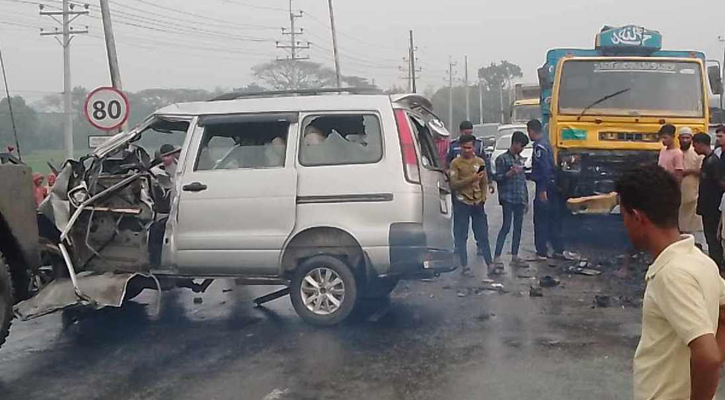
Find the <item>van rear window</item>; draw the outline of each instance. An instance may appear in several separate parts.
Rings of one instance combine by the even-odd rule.
[[[343,115],[331,115],[309,116],[303,121],[299,159],[301,164],[305,166],[312,166],[378,163],[382,158],[382,137],[381,126],[378,116],[370,114],[360,114],[354,115],[347,114]]]

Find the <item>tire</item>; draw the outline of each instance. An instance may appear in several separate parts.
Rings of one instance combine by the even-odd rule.
[[[338,258],[326,255],[319,255],[311,258],[302,263],[295,271],[290,288],[290,297],[296,312],[304,321],[315,325],[330,326],[338,324],[345,320],[352,312],[357,301],[358,292],[356,279],[350,267]],[[325,281],[328,286],[320,288]],[[312,283],[318,284],[316,288]]]
[[[4,343],[8,335],[13,316],[13,290],[12,281],[8,265],[0,251],[0,347]]]

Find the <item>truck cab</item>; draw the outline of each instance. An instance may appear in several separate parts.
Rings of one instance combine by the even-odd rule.
[[[678,130],[687,126],[695,132],[708,132],[709,111],[708,104],[708,75],[704,53],[693,51],[676,51],[662,50],[662,37],[659,32],[632,25],[616,28],[606,27],[597,35],[594,49],[553,49],[548,52],[545,64],[539,71],[542,119],[555,155],[558,183],[565,198],[576,198],[611,193],[618,176],[625,170],[640,164],[656,162],[661,145],[657,133],[662,124],[674,124]],[[586,213],[590,211],[583,207],[574,213]]]

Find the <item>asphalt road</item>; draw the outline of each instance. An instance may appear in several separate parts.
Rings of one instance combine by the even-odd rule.
[[[621,227],[611,221],[595,221],[589,235],[575,233],[575,248],[604,273],[596,277],[566,273],[570,263],[532,265],[531,271],[507,270],[507,275],[496,280],[505,288],[492,291],[479,270],[477,278],[465,278],[455,272],[429,282],[404,282],[395,290],[390,301],[370,304],[352,322],[326,329],[306,325],[296,315],[286,297],[267,304],[265,308],[254,308],[250,300],[271,288],[236,286],[233,281],[217,281],[201,296],[180,290],[163,294],[161,311],[156,313],[156,293],[147,291],[123,308],[98,311],[65,326],[61,313],[14,325],[8,342],[0,351],[0,399],[236,399],[450,399],[631,399],[631,360],[639,337],[641,284],[645,260],[641,256],[631,261],[632,278],[622,280],[612,274],[625,250]],[[530,287],[546,274],[560,279],[561,285],[542,289],[543,297],[529,297]],[[493,200],[488,206],[492,245],[500,224],[500,209]],[[522,256],[533,254],[531,218],[528,214],[522,243]]]

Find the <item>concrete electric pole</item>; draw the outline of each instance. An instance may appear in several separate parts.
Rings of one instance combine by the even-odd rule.
[[[331,29],[333,48],[334,60],[335,65],[336,77],[337,89],[341,88],[341,74],[339,57],[337,40],[335,20],[334,16],[332,0],[328,0],[329,13],[330,17]]]
[[[466,120],[470,120],[470,104],[469,93],[468,70],[468,55],[464,56],[464,70],[465,68],[464,75],[465,96],[466,112]]]
[[[453,68],[458,64],[452,61],[452,57],[449,56],[448,82],[449,86],[449,114],[448,112],[449,131],[453,132],[454,128],[453,115],[453,92],[454,72]]]
[[[409,49],[410,74],[411,80],[411,87],[412,93],[417,93],[416,76],[417,72],[415,65],[416,57],[415,53],[416,49],[414,45],[413,32],[411,29],[409,32],[409,42],[410,40]]]
[[[290,29],[282,27],[282,34],[290,36],[290,45],[283,45],[276,41],[277,48],[282,49],[288,49],[290,52],[290,57],[286,58],[291,64],[291,74],[290,81],[292,90],[298,89],[298,71],[296,66],[297,60],[306,60],[310,57],[299,57],[297,53],[301,50],[310,49],[309,42],[303,45],[296,38],[304,33],[301,27],[298,31],[295,25],[295,20],[304,16],[302,11],[295,13],[292,7],[292,0],[289,0],[289,7]]]
[[[62,0],[62,10],[58,11],[45,11],[43,3],[40,6],[40,15],[49,16],[57,22],[61,24],[62,29],[49,32],[41,31],[40,36],[54,36],[63,48],[64,72],[64,132],[66,152],[66,159],[73,159],[73,120],[71,92],[70,49],[70,44],[74,35],[88,33],[88,26],[83,30],[75,30],[69,25],[78,17],[89,13],[87,3],[80,12],[75,10],[76,4],[71,4],[69,0]],[[55,16],[61,16],[62,20],[59,21]],[[62,39],[57,38],[62,35]]]
[[[107,53],[107,57],[109,65],[109,70],[112,86],[120,91],[123,91],[117,54],[110,12],[109,0],[100,0],[100,4],[102,20],[104,31],[104,35]],[[125,124],[118,130],[119,132],[127,130],[127,123],[123,123]]]
[[[483,113],[484,115],[483,104],[483,82],[485,82],[485,78],[479,78],[478,86],[479,92],[479,124],[483,124],[484,122]]]

